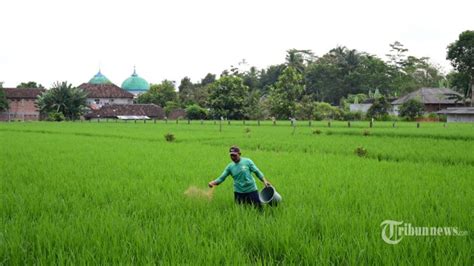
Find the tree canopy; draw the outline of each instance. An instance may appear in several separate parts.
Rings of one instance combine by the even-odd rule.
[[[53,112],[60,113],[67,119],[73,120],[78,118],[84,113],[86,104],[87,93],[82,90],[82,89],[74,87],[70,84],[64,81],[64,82],[55,82],[52,88],[44,92],[39,96],[37,100],[37,104],[39,108],[41,113],[46,114]]]
[[[469,78],[469,85],[464,90],[465,97],[469,97],[470,94],[473,99],[474,97],[472,91],[474,87],[474,31],[468,30],[461,33],[456,41],[450,44],[447,49],[447,59],[451,61],[452,66],[465,78]],[[471,105],[474,103],[471,101]]]

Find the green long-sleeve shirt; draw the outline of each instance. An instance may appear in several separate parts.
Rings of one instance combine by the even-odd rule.
[[[252,172],[255,173],[258,178],[263,181],[264,175],[250,159],[241,157],[238,163],[233,162],[229,163],[223,172],[215,181],[219,184],[225,181],[226,177],[230,175],[234,178],[234,191],[240,193],[245,193],[252,192],[257,190],[257,186],[255,180],[252,176]]]

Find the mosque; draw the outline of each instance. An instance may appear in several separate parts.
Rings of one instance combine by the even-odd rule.
[[[87,92],[88,95],[87,100],[87,105],[91,107],[91,109],[98,109],[105,105],[118,104],[133,104],[133,100],[140,94],[147,92],[150,86],[148,82],[137,74],[135,67],[133,73],[130,77],[123,81],[121,87],[118,86],[113,83],[100,71],[92,77],[88,82],[77,86]]]
[[[130,77],[123,81],[121,87],[114,84],[104,75],[100,71],[87,82],[77,86],[87,92],[87,104],[91,110],[83,116],[85,119],[100,118],[140,119],[162,119],[164,116],[163,108],[154,104],[138,104],[134,102],[138,95],[148,91],[150,87],[149,83],[137,74],[135,67],[133,73]]]
[[[135,67],[132,75],[128,78],[122,82],[121,88],[135,95],[135,96],[142,93],[147,92],[150,87],[149,83],[144,79],[137,74],[136,71]],[[106,76],[101,73],[100,69],[99,68],[99,72],[90,79],[89,84],[101,85],[102,84],[113,84]]]

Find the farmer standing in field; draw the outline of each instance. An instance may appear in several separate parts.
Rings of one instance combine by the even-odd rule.
[[[267,187],[271,185],[265,178],[262,172],[256,166],[251,159],[242,157],[239,147],[235,146],[232,146],[229,151],[232,162],[228,164],[221,175],[216,179],[208,183],[211,188],[220,184],[225,181],[226,177],[230,175],[234,178],[234,198],[236,203],[241,204],[250,204],[260,208],[262,207],[255,180],[252,175],[252,171]]]

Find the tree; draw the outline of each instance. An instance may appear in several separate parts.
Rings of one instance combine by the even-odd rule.
[[[260,72],[260,86],[261,94],[264,95],[268,94],[269,91],[272,86],[277,82],[279,77],[285,68],[285,65],[281,64],[279,65],[272,65],[265,69]]]
[[[249,87],[250,90],[255,90],[259,88],[260,88],[260,76],[259,78],[260,73],[257,69],[256,67],[251,67],[249,70],[249,71],[244,72],[241,76],[243,79],[245,85]]]
[[[278,118],[283,119],[287,119],[295,116],[296,106],[296,102],[300,100],[304,91],[304,84],[303,75],[298,72],[294,67],[288,66],[283,72],[278,79],[277,83],[273,86],[272,86],[269,97],[270,97],[270,108],[272,115]]]
[[[39,88],[41,89],[45,88],[40,84],[35,83],[37,82],[30,81],[28,82],[23,82],[18,85],[17,88]]]
[[[244,112],[245,118],[253,120],[260,120],[265,118],[268,114],[266,107],[267,103],[265,97],[262,97],[260,91],[256,89],[254,89],[250,91],[245,99],[244,108]]]
[[[4,83],[0,82],[0,112],[7,111],[9,108],[8,100],[6,98],[5,92],[3,88],[3,84]]]
[[[214,74],[208,73],[201,81],[201,86],[205,86],[211,84],[215,81],[216,81],[216,75]]]
[[[296,118],[300,120],[312,120],[314,117],[315,108],[316,106],[310,96],[306,95],[307,96],[303,96],[302,100],[300,102],[296,103],[296,107],[295,114]]]
[[[459,72],[469,77],[469,86],[465,88],[464,92],[466,99],[470,94],[472,98],[471,103],[471,107],[474,103],[474,92],[473,94],[474,86],[474,31],[467,30],[463,32],[459,35],[459,39],[452,43],[448,46],[447,59],[451,61],[452,66]]]
[[[314,116],[316,120],[333,119],[337,119],[339,115],[339,109],[336,107],[331,106],[329,103],[322,102],[318,102],[314,105],[316,105],[314,109]]]
[[[196,104],[195,104],[188,106],[186,109],[186,115],[188,119],[205,119],[207,116],[207,110],[203,108]]]
[[[46,114],[53,112],[57,113],[61,113],[66,119],[73,120],[78,118],[85,112],[87,93],[82,90],[82,89],[74,87],[70,84],[69,85],[66,81],[62,82],[56,82],[52,88],[44,92],[39,96],[37,100],[37,104],[39,108],[41,113]]]
[[[303,50],[291,49],[287,51],[286,60],[286,64],[288,67],[292,67],[298,71],[299,73],[303,73],[307,65],[313,61],[315,57],[311,50]]]
[[[138,103],[151,103],[156,104],[164,108],[167,102],[177,102],[178,99],[174,83],[168,80],[164,80],[159,84],[151,84],[150,89],[145,93],[139,95],[137,99]]]
[[[235,76],[229,75],[231,76],[222,76],[216,81],[211,84],[210,87],[209,103],[212,113],[214,117],[226,117],[229,119],[240,119],[244,118],[244,104],[245,98],[248,92],[248,87],[243,84],[242,78]]]
[[[374,102],[367,112],[367,116],[371,118],[381,119],[387,116],[391,107],[390,103],[386,101],[385,97],[382,96],[374,101]]]
[[[193,98],[193,92],[195,85],[190,81],[192,80],[188,77],[184,77],[181,81],[178,90],[179,101],[183,107],[186,106],[190,105],[194,103]]]
[[[411,120],[415,120],[414,119],[423,115],[424,107],[423,103],[415,99],[412,99],[402,104],[399,110],[399,116],[401,117],[405,117]]]
[[[406,52],[409,50],[405,48],[403,44],[398,41],[393,42],[395,43],[389,44],[390,48],[390,53],[385,55],[389,58],[389,63],[397,69],[401,69],[404,67],[407,55],[406,56]]]
[[[448,87],[466,96],[467,89],[469,88],[470,77],[466,74],[455,71],[451,71],[446,77],[448,85]]]
[[[165,111],[166,116],[169,116],[171,112],[173,112],[175,110],[180,109],[180,105],[177,102],[173,101],[167,101],[164,108],[164,113]]]

